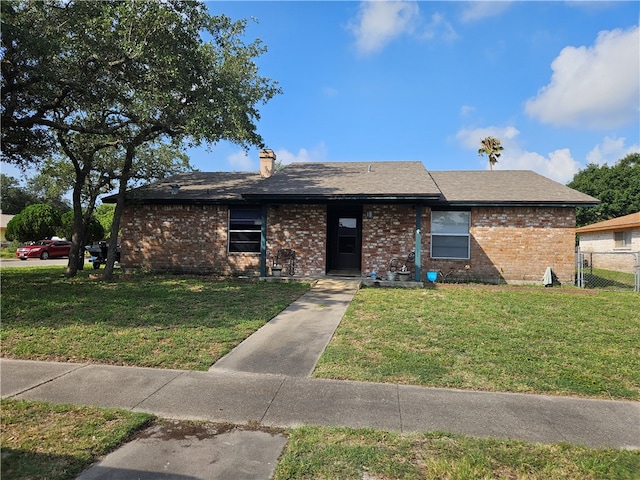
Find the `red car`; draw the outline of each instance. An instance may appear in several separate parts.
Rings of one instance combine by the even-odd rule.
[[[43,260],[51,258],[68,257],[69,255],[72,244],[70,241],[62,240],[41,240],[31,244],[22,246],[16,250],[16,256],[22,260],[26,260],[28,258],[39,258]]]

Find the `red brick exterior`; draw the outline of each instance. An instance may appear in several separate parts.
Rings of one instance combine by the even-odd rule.
[[[272,258],[280,248],[293,249],[296,253],[296,274],[313,276],[324,275],[326,268],[326,255],[327,251],[326,240],[327,209],[325,205],[281,205],[268,207],[267,220],[267,267],[272,267]]]
[[[527,207],[477,207],[471,209],[471,251],[469,260],[438,260],[429,258],[429,246],[423,246],[427,263],[422,265],[427,269],[442,271],[448,278],[465,281],[521,283],[537,283],[541,281],[547,267],[551,267],[562,284],[572,284],[574,280],[575,266],[575,210],[571,208]],[[424,230],[430,226],[428,221]]]
[[[575,212],[574,208],[528,207],[475,207],[471,209],[470,258],[458,260],[430,259],[430,208],[422,207],[421,271],[423,279],[427,270],[441,271],[449,280],[518,283],[540,283],[547,266],[551,267],[563,284],[572,283],[574,276]],[[228,207],[224,205],[195,206],[179,205],[132,205],[125,208],[122,224],[122,263],[127,267],[154,270],[229,275],[260,275],[260,255],[256,253],[227,253]],[[267,269],[272,266],[272,257],[279,248],[290,248],[296,251],[296,275],[317,276],[326,274],[327,257],[327,207],[323,205],[279,205],[267,207]],[[367,275],[374,269],[381,274],[385,274],[392,258],[404,258],[414,249],[416,218],[415,208],[409,205],[365,205],[363,209],[362,228],[362,274]]]

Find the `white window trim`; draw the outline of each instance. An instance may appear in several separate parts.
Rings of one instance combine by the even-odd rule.
[[[430,255],[430,257],[434,259],[451,260],[470,260],[470,252],[471,236],[470,232],[471,224],[471,211],[466,211],[469,216],[468,232],[466,234],[452,233],[447,233],[443,234],[437,233],[433,234],[433,227],[431,227]],[[467,237],[467,252],[466,257],[447,257],[439,256],[437,257],[433,255],[433,236],[437,237],[441,236],[452,237]],[[432,212],[432,220],[433,218],[433,210]]]

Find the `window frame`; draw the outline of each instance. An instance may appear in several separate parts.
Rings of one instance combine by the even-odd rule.
[[[614,231],[613,233],[614,245],[614,249],[619,250],[627,250],[631,248],[632,242],[632,232],[629,230],[621,230],[619,231]],[[620,240],[616,237],[620,235],[622,237]]]
[[[470,258],[471,235],[470,231],[471,227],[471,210],[432,210],[431,215],[431,231],[430,252],[430,256],[432,259],[447,260],[469,260]],[[438,214],[441,213],[453,213],[457,214],[464,213],[467,217],[467,226],[466,233],[452,232],[434,232],[434,214]],[[434,237],[447,237],[466,238],[466,256],[462,257],[454,256],[434,256]],[[439,246],[436,248],[443,248]]]
[[[262,232],[262,213],[261,208],[257,206],[253,207],[240,207],[228,206],[227,238],[227,254],[261,254]],[[239,212],[252,212],[254,215],[252,219],[254,221],[253,225],[258,228],[232,228],[234,220],[236,222],[243,220],[243,218],[232,218]],[[233,234],[255,233],[258,233],[258,240],[233,240]],[[232,245],[255,245],[252,249],[248,250],[244,249],[232,248]]]

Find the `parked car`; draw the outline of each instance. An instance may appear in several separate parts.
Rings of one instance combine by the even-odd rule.
[[[62,240],[42,240],[20,247],[16,251],[16,256],[22,260],[26,260],[28,258],[39,258],[43,260],[51,258],[67,257],[69,256],[72,244],[70,241]]]

